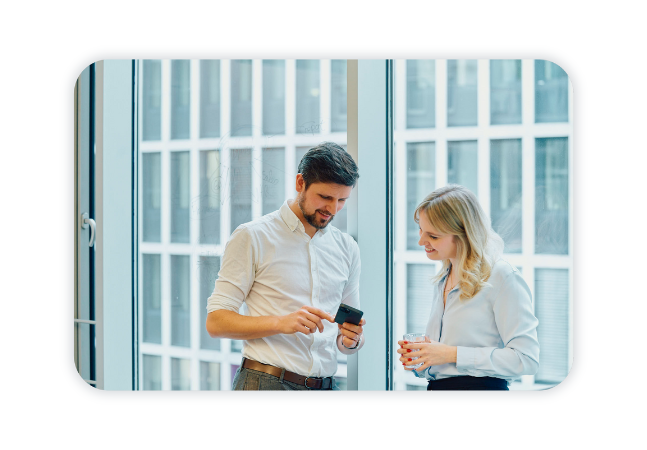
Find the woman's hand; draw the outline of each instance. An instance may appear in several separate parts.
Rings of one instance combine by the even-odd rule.
[[[457,347],[443,344],[435,341],[411,343],[402,340],[397,342],[401,347],[396,351],[401,355],[400,360],[403,364],[404,369],[410,371],[415,370],[409,367],[415,365],[422,363],[421,367],[415,369],[418,372],[422,372],[433,365],[439,365],[456,362],[456,357]]]

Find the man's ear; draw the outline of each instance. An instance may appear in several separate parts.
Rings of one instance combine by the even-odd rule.
[[[300,193],[305,190],[305,180],[304,180],[302,175],[299,172],[296,177],[296,190],[299,194]]]

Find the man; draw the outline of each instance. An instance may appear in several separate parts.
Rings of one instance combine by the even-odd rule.
[[[286,201],[279,210],[238,227],[227,242],[214,292],[208,300],[206,326],[210,336],[243,340],[243,361],[233,381],[233,390],[279,390],[336,389],[332,377],[337,369],[336,348],[346,355],[356,353],[364,344],[363,330],[364,318],[358,326],[348,323],[335,326],[334,317],[341,302],[359,309],[359,282],[360,270],[359,247],[350,236],[329,225],[348,199],[359,176],[356,164],[348,153],[335,143],[322,143],[308,151],[301,160],[296,178],[297,198]],[[237,313],[244,301],[247,309],[245,316]]]

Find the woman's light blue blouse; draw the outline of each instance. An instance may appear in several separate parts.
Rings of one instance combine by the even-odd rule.
[[[459,300],[459,287],[454,288],[448,295],[445,308],[443,305],[443,291],[446,286],[448,269],[443,278],[433,286],[431,310],[426,332],[432,340],[448,345],[457,347],[457,362],[430,367],[423,373],[415,373],[417,377],[437,380],[449,377],[466,375],[480,377],[484,376],[502,378],[509,382],[523,375],[531,375],[537,372],[539,365],[539,344],[536,332],[538,321],[534,314],[530,289],[517,269],[504,260],[500,259],[494,264],[487,286],[483,287],[473,298],[466,300]]]

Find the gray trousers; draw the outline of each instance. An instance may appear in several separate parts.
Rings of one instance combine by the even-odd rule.
[[[306,386],[300,385],[284,380],[281,382],[279,378],[269,374],[245,368],[239,367],[235,375],[232,385],[232,390],[250,390],[254,391],[263,390],[309,390]],[[339,390],[333,379],[332,390]]]

